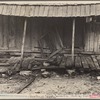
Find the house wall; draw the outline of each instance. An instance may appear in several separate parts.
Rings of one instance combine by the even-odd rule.
[[[27,23],[27,28],[25,44],[25,50],[30,50],[34,51],[37,49],[34,47],[38,47],[41,46],[45,48],[45,47],[49,47],[53,52],[53,50],[61,48],[63,44],[64,47],[71,48],[72,36],[72,18],[27,18],[28,22]],[[22,38],[23,33],[24,21],[25,18],[23,17],[0,16],[0,49],[13,50],[21,50]],[[85,23],[85,18],[76,18],[76,23],[75,40],[75,48],[82,48],[86,51],[90,51],[99,52],[100,50],[100,31],[99,24],[95,24]],[[37,41],[41,40],[40,41],[40,42]]]
[[[88,23],[86,24],[86,28],[85,41],[85,51],[90,51],[99,53],[100,51],[100,23],[95,22],[93,23]]]

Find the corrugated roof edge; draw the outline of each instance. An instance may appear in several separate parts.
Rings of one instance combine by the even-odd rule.
[[[39,5],[48,5],[46,6],[51,5],[91,5],[94,4],[92,5],[96,4],[100,4],[100,1],[4,1],[6,2],[2,1],[4,2],[0,1],[0,5],[21,5],[22,7],[22,5],[26,6]]]

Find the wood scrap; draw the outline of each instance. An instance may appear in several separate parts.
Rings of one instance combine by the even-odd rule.
[[[22,87],[21,86],[20,90],[17,91],[17,94],[21,93],[22,91],[30,85],[31,85],[34,80],[35,80],[36,76],[32,76],[32,78],[30,75],[29,79],[30,78],[26,84]]]
[[[94,63],[91,57],[89,56],[84,59],[86,59],[89,66],[92,70],[95,70],[96,68]]]
[[[95,56],[94,55],[90,56],[92,57],[94,63],[96,68],[98,69],[96,70],[100,70],[99,64]]]
[[[61,48],[57,50],[50,55],[47,60],[48,60],[57,54],[63,50],[63,48]]]
[[[84,69],[89,69],[89,66],[86,60],[86,57],[82,56],[81,57],[82,64]]]

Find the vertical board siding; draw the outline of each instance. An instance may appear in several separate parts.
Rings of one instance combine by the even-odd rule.
[[[37,49],[34,47],[38,47],[39,45],[38,43],[39,39],[40,39],[42,47],[44,48],[47,47],[51,49],[53,52],[53,50],[61,48],[62,45],[64,45],[64,47],[71,48],[72,42],[71,44],[72,34],[72,18],[30,18],[28,19],[26,36],[25,45],[25,50],[30,50],[34,51]],[[14,17],[0,16],[0,49],[8,49],[10,50],[15,49],[20,50],[21,48],[23,32],[24,22],[25,18],[23,17]],[[84,46],[84,50],[87,51],[100,52],[100,24],[96,23],[86,23],[86,29],[84,34],[84,25],[85,23],[84,18],[76,18],[76,25],[75,42],[75,48],[80,48]],[[58,10],[62,10],[62,7],[61,9]],[[41,14],[40,11],[39,14]],[[39,38],[42,37],[42,39]],[[67,15],[67,12],[66,13]]]
[[[84,47],[85,51],[91,51],[97,53],[99,53],[100,51],[100,24],[96,23],[87,23],[86,28],[87,26],[85,36],[85,42],[84,40],[85,44],[85,49]]]

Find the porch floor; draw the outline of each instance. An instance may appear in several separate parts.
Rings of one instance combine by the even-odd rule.
[[[46,66],[42,66],[42,68],[48,68],[46,69],[51,68],[60,68],[73,69],[77,69],[82,70],[80,69],[84,70],[88,70],[91,71],[92,70],[99,71],[100,69],[100,56],[98,55],[76,55],[74,59],[74,65],[72,62],[71,56],[66,56],[65,58],[65,55],[63,60],[63,57],[59,65],[51,65],[44,67]]]

